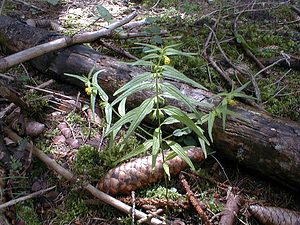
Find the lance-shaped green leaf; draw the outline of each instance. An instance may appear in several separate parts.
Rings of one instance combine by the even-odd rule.
[[[167,163],[163,163],[163,165],[162,163],[164,171],[168,177],[169,181],[171,178],[169,166]]]
[[[89,80],[87,77],[83,76],[76,75],[72,74],[64,73],[64,75],[75,78],[83,82],[83,83],[87,83]]]
[[[167,106],[163,108],[163,111],[167,114],[176,119],[185,125],[189,128],[193,130],[198,136],[199,137],[209,143],[203,133],[202,129],[194,123],[194,121],[189,118],[186,113],[179,109],[173,106]]]
[[[208,134],[210,138],[211,142],[213,142],[212,131],[214,123],[215,117],[216,115],[214,111],[210,111],[212,112],[209,112],[208,117],[208,121],[207,119],[208,125]]]
[[[138,109],[139,108],[134,108],[134,109],[128,112],[117,121],[110,129],[106,131],[106,136],[110,134],[112,131],[120,129],[120,127],[121,127],[127,123],[131,122],[134,118]]]
[[[154,45],[142,43],[136,43],[134,44],[142,46],[147,47],[156,51],[162,51],[162,49]],[[145,51],[145,53],[148,53],[148,51]]]
[[[100,17],[104,19],[105,21],[110,23],[113,19],[113,17],[111,13],[103,6],[101,5],[99,5],[96,7]]]
[[[121,117],[125,115],[126,113],[126,102],[127,98],[125,98],[121,100],[118,106],[118,112]]]
[[[114,165],[115,165],[126,160],[141,154],[146,152],[146,151],[152,147],[153,143],[152,139],[146,141],[140,145],[135,149],[123,157],[119,159],[115,162],[114,161]]]
[[[114,97],[115,96],[127,90],[132,87],[137,85],[137,84],[141,85],[140,84],[148,80],[150,79],[148,78],[152,78],[152,73],[148,72],[144,72],[146,73],[143,73],[137,76],[123,86],[114,93]]]
[[[112,119],[112,106],[107,102],[105,102],[105,106],[104,111],[105,109],[106,126],[106,131],[108,131],[111,125]]]
[[[146,89],[150,89],[154,87],[154,84],[151,82],[143,82],[145,83],[137,84],[128,89],[124,92],[111,103],[112,107],[114,105],[126,97],[135,93]]]
[[[92,114],[94,118],[95,113],[95,109],[96,97],[97,93],[92,87],[92,91],[90,97],[90,101],[92,113]]]
[[[191,160],[188,156],[185,150],[177,143],[173,141],[166,141],[167,145],[179,156],[189,165],[192,170],[195,170],[195,168]]]
[[[155,65],[152,61],[138,60],[133,62],[127,63],[125,64],[136,66],[153,66]]]
[[[152,153],[152,169],[154,169],[156,163],[156,159],[160,149],[161,145],[161,138],[162,132],[160,127],[159,127],[155,129],[153,134],[153,138]]]
[[[168,125],[176,123],[178,123],[181,122],[176,119],[172,117],[168,117],[163,121],[162,125]]]
[[[180,90],[178,89],[173,85],[166,83],[165,82],[163,86],[162,84],[162,89],[163,91],[168,93],[169,94],[175,99],[183,103],[189,107],[197,117],[198,118],[200,119],[201,117],[199,113],[194,107],[194,106],[189,99],[189,98],[182,94]]]
[[[124,136],[124,141],[128,140],[127,139],[134,131],[138,126],[140,123],[145,117],[147,115],[152,111],[155,100],[155,98],[150,98],[145,100],[144,100],[141,105],[137,108],[136,108],[137,110],[135,115],[129,127],[125,137]]]
[[[207,154],[206,145],[210,145],[208,144],[204,141],[204,140],[199,137],[198,136],[198,140],[202,149],[203,153],[205,158],[207,158]]]
[[[190,57],[198,54],[196,53],[192,53],[182,52],[182,51],[171,48],[167,48],[165,51],[167,56],[176,55],[181,56],[185,56]]]
[[[185,127],[183,128],[174,130],[173,132],[173,136],[178,137],[190,134],[192,131],[189,127]]]
[[[142,56],[142,60],[146,60],[159,58],[161,56],[155,53],[152,53],[147,55],[143,57]]]
[[[175,44],[166,46],[164,49],[166,50],[172,48],[177,47],[182,45],[182,43],[177,43]]]
[[[208,90],[207,89],[203,87],[203,86],[189,78],[182,73],[175,69],[175,68],[168,65],[163,65],[164,70],[162,74],[166,77],[176,80],[178,80],[184,82],[193,86],[196,87],[206,90]]]
[[[108,97],[104,90],[102,89],[98,83],[98,75],[105,70],[100,70],[98,71],[93,74],[92,81],[93,87],[94,85],[97,89],[97,91],[102,101],[106,102],[108,101]]]

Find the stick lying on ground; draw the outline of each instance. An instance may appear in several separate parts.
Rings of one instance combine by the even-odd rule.
[[[134,12],[129,15],[121,20],[114,23],[110,25],[106,28],[96,31],[83,33],[84,34],[78,34],[71,37],[64,36],[58,39],[57,40],[58,35],[53,35],[56,39],[52,41],[32,47],[1,59],[0,60],[0,71],[8,68],[23,62],[37,57],[45,54],[52,51],[76,44],[83,43],[91,42],[103,36],[107,36],[111,34],[113,30],[127,23],[136,17],[138,15]]]
[[[33,154],[43,162],[52,170],[56,172],[63,177],[68,180],[71,181],[77,180],[77,178],[69,171],[61,166],[52,159],[50,158],[44,153],[31,144],[28,143],[26,147],[27,151],[32,151]],[[90,184],[86,184],[83,188],[102,201],[130,215],[131,213],[132,207],[131,207],[99,190]],[[4,128],[4,133],[11,139],[16,142],[19,142],[22,138],[8,128]],[[155,218],[152,218],[152,219],[148,221],[146,220],[147,223],[156,225],[157,224],[164,224],[163,221],[159,220]],[[135,210],[135,216],[139,219],[147,217],[147,214],[137,210]]]
[[[261,110],[250,107],[238,101],[236,106],[229,108],[236,113],[235,117],[228,116],[225,131],[221,120],[216,120],[213,129],[213,135],[214,139],[213,148],[222,156],[238,163],[243,166],[258,171],[266,177],[271,178],[291,188],[299,190],[300,186],[300,128],[299,123],[284,119],[277,118]],[[76,45],[54,52],[52,52],[32,60],[31,63],[36,69],[62,82],[68,82],[83,88],[83,84],[78,80],[64,75],[64,73],[87,75],[93,66],[97,70],[104,70],[98,77],[98,82],[101,86],[111,98],[114,92],[128,82],[135,76],[145,71],[143,68],[129,66],[113,58],[101,54],[94,50],[82,45]],[[0,16],[0,44],[10,51],[18,51],[35,46],[40,42],[50,39],[54,35],[47,31],[28,26],[19,22],[12,18]],[[175,83],[181,92],[199,102],[208,102],[215,105],[219,104],[213,93],[181,83]],[[144,92],[127,97],[127,105],[128,109],[137,106],[147,98],[151,93]],[[205,113],[213,109],[200,104],[196,106],[197,111]],[[173,105],[179,107],[184,110],[189,111],[181,105],[171,100]]]

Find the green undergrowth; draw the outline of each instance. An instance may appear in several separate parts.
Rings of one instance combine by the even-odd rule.
[[[33,201],[29,200],[27,200],[27,201],[19,203],[16,206],[16,211],[17,219],[24,222],[24,224],[29,225],[42,225],[42,223],[39,218],[37,213],[34,207]]]
[[[114,143],[112,147],[100,151],[94,147],[90,145],[84,145],[79,148],[76,154],[75,160],[72,166],[75,173],[79,175],[84,175],[92,178],[93,179],[99,179],[105,175],[108,170],[116,166],[114,163],[119,159],[126,155],[131,151],[136,148],[139,144],[138,140],[134,135],[127,140],[121,149],[120,144],[122,138],[122,134],[119,141],[119,142]]]
[[[221,77],[209,64],[203,57],[202,53],[207,37],[210,32],[206,26],[212,27],[214,23],[213,18],[217,18],[218,14],[214,14],[213,17],[201,17],[204,13],[196,7],[195,10],[186,14],[187,16],[177,16],[165,14],[155,18],[154,23],[162,30],[169,30],[172,38],[162,38],[161,44],[165,46],[180,42],[182,43],[180,50],[188,52],[198,53],[198,56],[179,60],[174,57],[171,63],[174,67],[212,91],[217,92],[224,89],[231,90]],[[288,5],[283,4],[273,9],[267,9],[264,11],[257,11],[245,13],[240,16],[237,31],[244,39],[253,53],[259,58],[274,58],[283,57],[283,54],[299,57],[300,47],[298,27],[297,23],[292,23],[295,14]],[[286,88],[277,95],[277,88],[268,86],[280,79],[288,70],[282,67],[274,66],[269,71],[270,75],[267,78],[260,75],[255,77],[261,94],[265,109],[275,116],[283,117],[287,117],[293,120],[299,120],[299,101],[300,97],[299,88],[300,86],[299,81],[300,71],[292,70],[289,75],[279,82],[279,86]],[[254,75],[260,70],[254,62],[246,56],[244,52],[235,42],[233,31],[233,26],[234,18],[230,16],[219,22],[218,28],[216,34],[221,45],[224,51],[235,65],[245,65],[249,68],[249,72]],[[208,49],[208,54],[212,55],[219,65],[225,70],[229,67],[225,61],[217,46],[213,43],[213,47]],[[176,4],[184,5],[182,2],[175,0],[158,3],[160,7],[170,7],[177,6]],[[231,15],[233,9],[223,4],[222,16]],[[247,82],[249,78],[245,77],[237,79],[233,74],[230,78],[236,81],[238,85],[240,81],[243,83]],[[126,45],[133,46],[134,42],[141,42],[145,39],[126,41]],[[142,49],[132,51],[138,57],[142,56]],[[216,1],[213,6],[217,9],[221,8],[221,1]],[[142,3],[147,6],[152,6],[156,1],[149,1]],[[254,95],[254,91],[250,84],[247,94]],[[149,44],[158,44],[155,39],[150,39]],[[193,5],[199,4],[194,1],[189,1],[188,4]],[[181,9],[186,10],[183,6]]]

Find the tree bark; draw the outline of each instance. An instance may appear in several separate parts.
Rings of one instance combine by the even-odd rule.
[[[276,118],[269,114],[241,103],[239,103],[231,109],[237,113],[237,117],[229,117],[227,121],[225,130],[222,129],[222,121],[216,120],[213,130],[213,135],[214,139],[213,148],[221,155],[229,159],[236,161],[242,165],[260,172],[260,173],[281,183],[293,189],[300,190],[300,128],[299,123],[284,119]],[[62,82],[68,82],[76,85],[82,87],[83,84],[74,79],[63,75],[66,73],[86,75],[94,65],[97,70],[103,69],[104,71],[99,76],[99,83],[110,96],[119,88],[130,80],[134,76],[144,71],[143,68],[129,66],[82,45],[74,45],[74,46],[46,54],[31,61],[30,62],[36,69]],[[14,19],[0,15],[0,43],[7,52],[17,52],[60,37],[60,36],[41,29],[35,28],[19,22]],[[178,88],[184,93],[200,102],[208,102],[217,105],[220,101],[217,99],[211,100],[214,94],[205,90],[194,88],[188,85],[181,83],[177,83]],[[141,103],[151,92],[144,92],[135,95],[128,98],[128,107],[134,107]],[[203,112],[211,110],[205,106],[198,105],[197,110]],[[170,103],[180,107],[184,110],[188,110],[183,106],[170,99]]]

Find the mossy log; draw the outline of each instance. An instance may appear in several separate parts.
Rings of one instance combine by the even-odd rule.
[[[299,123],[284,119],[277,118],[267,113],[251,107],[242,103],[239,103],[231,109],[236,112],[237,116],[228,118],[225,130],[223,130],[221,121],[216,121],[213,131],[214,142],[213,147],[219,154],[244,166],[260,172],[260,174],[273,179],[296,190],[300,190],[300,127]],[[117,59],[106,56],[94,50],[82,45],[76,45],[61,50],[49,53],[35,59],[30,62],[36,69],[62,82],[66,82],[83,87],[80,82],[64,75],[64,73],[79,74],[86,75],[94,65],[98,71],[100,69],[104,70],[99,77],[99,83],[110,96],[119,88],[126,83],[134,76],[143,71],[143,68],[133,67],[119,62]],[[8,52],[17,52],[57,38],[62,37],[44,30],[32,27],[8,17],[0,16],[0,45]],[[203,102],[209,102],[214,104],[218,104],[218,100],[210,101],[214,94],[205,90],[194,88],[188,85],[181,83],[177,83],[178,88],[184,93],[190,97]],[[135,95],[128,98],[128,107],[133,107],[138,105],[151,93],[147,92],[143,92]],[[202,112],[206,112],[210,110],[200,105],[196,109]],[[175,102],[170,102],[186,111],[187,109]]]

